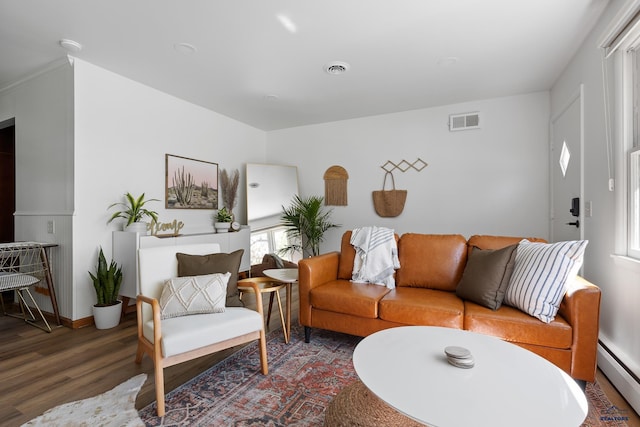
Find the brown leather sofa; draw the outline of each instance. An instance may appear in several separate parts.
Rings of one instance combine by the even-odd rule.
[[[468,255],[476,247],[482,249],[498,249],[518,243],[522,238],[498,236],[473,236],[467,240],[461,235],[404,234],[398,241],[398,255],[401,267],[396,272],[396,288],[392,290],[380,285],[350,282],[356,250],[350,244],[351,231],[347,231],[342,238],[341,251],[304,259],[299,262],[299,282],[300,322],[305,328],[305,340],[309,343],[311,328],[321,328],[363,337],[386,328],[410,325],[441,326],[462,329],[494,336],[528,349],[552,362],[577,380],[594,381],[596,368],[596,352],[599,324],[600,289],[579,276],[571,284],[564,297],[555,320],[547,324],[515,308],[503,305],[496,311],[458,297],[455,291],[464,271]],[[526,238],[531,241],[545,242],[541,239]]]

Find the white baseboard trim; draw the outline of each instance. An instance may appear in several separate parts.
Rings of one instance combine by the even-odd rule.
[[[600,342],[597,349],[598,366],[605,375],[636,412],[640,414],[640,385],[634,376],[630,375],[625,368]]]

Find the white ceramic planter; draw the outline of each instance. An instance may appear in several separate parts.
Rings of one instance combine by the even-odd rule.
[[[231,224],[231,222],[215,222],[214,225],[215,228],[218,233],[221,233],[228,232],[230,228]]]
[[[136,232],[144,235],[148,234],[147,228],[148,224],[145,222],[135,222],[125,227],[124,231],[131,232]]]
[[[122,309],[122,301],[118,301],[116,305],[101,307],[93,306],[93,314],[95,325],[97,329],[109,329],[119,325]]]

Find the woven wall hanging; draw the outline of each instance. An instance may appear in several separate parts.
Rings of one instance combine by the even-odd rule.
[[[346,206],[347,204],[347,187],[348,173],[343,167],[335,165],[327,169],[324,174],[325,186],[325,205]]]

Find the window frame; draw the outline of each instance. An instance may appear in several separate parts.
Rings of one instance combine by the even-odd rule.
[[[614,259],[629,260],[640,267],[640,238],[638,232],[640,228],[640,208],[634,198],[640,189],[640,183],[632,178],[634,171],[631,164],[634,153],[640,146],[640,80],[640,0],[631,0],[618,13],[600,39],[599,45],[603,53],[603,62],[602,66],[605,107],[605,117],[607,140],[607,152],[609,156],[609,191],[615,191],[614,196],[616,209],[615,218],[615,246]]]
[[[629,169],[628,208],[628,216],[627,243],[627,256],[640,260],[640,147],[635,146],[630,149],[628,155]]]
[[[640,146],[640,29],[636,28],[633,35],[628,38],[633,41],[622,45],[618,52],[621,57],[620,72],[616,73],[615,79],[620,81],[618,95],[620,100],[621,128],[618,139],[620,156],[619,168],[620,172],[617,182],[621,184],[620,192],[622,196],[620,202],[621,208],[620,235],[623,241],[620,246],[626,256],[640,261],[640,240],[639,236],[640,224],[640,209],[638,203],[638,192],[640,192],[640,183],[637,178],[638,170],[632,166],[632,159],[637,156]]]

